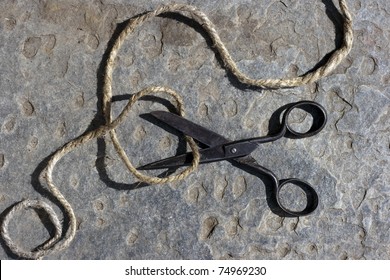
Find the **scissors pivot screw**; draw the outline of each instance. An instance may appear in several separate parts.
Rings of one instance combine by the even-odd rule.
[[[235,148],[233,148],[230,150],[232,154],[235,154],[237,151],[237,149]]]

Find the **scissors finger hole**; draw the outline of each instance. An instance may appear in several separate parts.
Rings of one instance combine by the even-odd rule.
[[[326,123],[327,117],[325,109],[319,104],[315,102],[309,101],[302,101],[296,103],[287,110],[285,114],[286,122],[288,133],[286,136],[292,138],[301,138],[313,136],[322,130]]]
[[[287,183],[282,185],[279,191],[279,202],[282,206],[290,211],[295,212],[299,212],[303,211],[306,207],[307,203],[307,199],[306,194],[300,187],[293,183]]]
[[[303,134],[307,133],[311,128],[313,124],[313,116],[304,110],[299,108],[294,108],[288,116],[287,122],[290,129],[291,130],[298,133]]]
[[[294,178],[286,179],[280,181],[277,191],[277,200],[279,205],[286,214],[293,216],[303,216],[311,213],[317,208],[318,204],[318,198],[317,194],[313,188],[308,183],[298,179]]]

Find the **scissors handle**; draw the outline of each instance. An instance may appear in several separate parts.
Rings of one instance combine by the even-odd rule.
[[[298,217],[307,215],[313,212],[317,208],[318,204],[318,196],[316,192],[312,186],[308,183],[300,179],[292,178],[282,180],[278,180],[276,176],[273,172],[266,168],[258,164],[254,158],[250,156],[241,158],[233,159],[233,161],[239,164],[242,169],[250,168],[247,171],[259,177],[259,174],[265,175],[271,181],[270,186],[267,190],[267,199],[271,208],[275,213],[285,217]],[[306,197],[306,205],[304,209],[299,211],[293,210],[283,204],[281,194],[281,190],[288,184],[292,184],[301,189],[305,193]]]
[[[295,178],[290,178],[288,179],[280,180],[276,188],[276,200],[278,205],[282,211],[294,217],[304,216],[309,214],[313,212],[317,208],[318,204],[318,196],[316,192],[310,184],[305,181]],[[306,205],[304,209],[300,211],[291,210],[286,207],[282,204],[281,199],[280,192],[285,185],[292,184],[298,187],[305,193],[306,197]]]
[[[290,138],[297,139],[303,138],[310,137],[320,132],[324,127],[327,121],[327,114],[325,109],[319,104],[315,102],[311,101],[301,101],[289,104],[280,108],[285,110],[281,122],[281,127],[277,133],[270,135],[237,141],[235,143],[246,142],[244,143],[250,142],[260,144],[275,141],[285,136]],[[305,132],[301,132],[294,130],[289,122],[289,117],[294,109],[300,109],[305,111],[311,115],[313,120],[310,128]]]
[[[297,138],[295,139],[310,137],[320,132],[324,127],[327,121],[327,116],[326,111],[323,106],[313,101],[301,101],[294,103],[289,106],[284,113],[282,123],[282,132],[286,127],[286,131],[283,134],[283,136],[287,136],[291,138]],[[305,111],[311,115],[313,119],[310,129],[305,132],[298,132],[292,128],[289,122],[289,117],[291,113],[294,109],[300,109]]]

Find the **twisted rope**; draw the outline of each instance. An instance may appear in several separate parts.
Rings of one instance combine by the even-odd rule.
[[[103,113],[105,117],[106,124],[84,134],[70,141],[56,151],[49,160],[43,174],[49,190],[62,207],[69,221],[66,232],[63,236],[63,227],[56,213],[51,206],[43,201],[35,200],[24,200],[13,206],[5,215],[1,225],[1,235],[5,243],[12,252],[21,258],[30,259],[40,259],[53,252],[57,252],[69,246],[74,238],[76,231],[76,217],[71,206],[53,182],[52,174],[55,166],[59,160],[69,152],[98,137],[104,136],[108,131],[116,151],[130,172],[140,180],[152,184],[160,184],[184,179],[188,175],[198,167],[199,161],[199,153],[197,145],[191,137],[185,137],[193,153],[192,165],[177,174],[161,178],[148,176],[138,171],[131,162],[120,144],[115,130],[127,117],[133,104],[143,96],[154,93],[165,93],[173,97],[180,115],[184,116],[184,108],[182,98],[174,91],[166,87],[156,86],[145,88],[131,97],[121,113],[116,119],[112,120],[111,110],[112,90],[112,76],[115,66],[115,59],[123,43],[130,33],[138,26],[154,17],[167,12],[187,14],[201,25],[209,35],[226,68],[241,82],[248,85],[265,88],[272,88],[295,87],[314,82],[329,74],[351,50],[353,39],[351,15],[348,10],[345,0],[339,0],[340,9],[343,19],[343,30],[344,34],[341,46],[333,53],[325,64],[314,71],[298,77],[283,79],[253,79],[248,77],[240,71],[222,42],[213,24],[206,15],[193,6],[181,4],[174,4],[163,6],[155,10],[131,19],[115,41],[108,58],[105,70],[103,93]],[[10,236],[8,229],[10,221],[15,214],[29,208],[40,209],[46,212],[55,229],[55,235],[36,250],[31,251],[21,248],[14,243]]]

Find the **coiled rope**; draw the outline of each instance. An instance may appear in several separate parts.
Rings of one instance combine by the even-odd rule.
[[[194,155],[192,165],[180,172],[163,178],[151,177],[140,172],[133,166],[119,142],[115,130],[126,118],[133,104],[141,97],[153,93],[164,93],[170,95],[175,101],[179,114],[184,116],[183,99],[174,91],[166,87],[158,86],[148,87],[133,95],[117,118],[112,120],[111,110],[112,90],[112,76],[115,66],[115,59],[124,41],[135,28],[144,22],[164,13],[177,13],[187,15],[200,24],[209,35],[212,40],[214,48],[219,54],[226,68],[241,82],[248,85],[264,88],[274,88],[295,87],[314,82],[327,75],[336,67],[351,50],[353,40],[352,19],[345,0],[338,0],[343,20],[343,38],[341,46],[333,52],[325,64],[313,71],[298,77],[282,79],[254,79],[250,78],[240,71],[222,42],[213,24],[206,15],[193,6],[182,4],[173,4],[164,6],[131,19],[116,40],[109,55],[105,70],[103,93],[103,113],[105,117],[106,124],[84,134],[70,141],[56,151],[49,160],[43,174],[49,190],[63,208],[69,222],[66,233],[62,233],[63,227],[56,213],[50,205],[43,201],[37,200],[24,200],[11,207],[5,215],[1,225],[1,235],[5,243],[14,254],[24,259],[40,259],[49,254],[67,248],[74,238],[76,231],[76,217],[71,206],[53,182],[52,174],[56,164],[63,156],[93,139],[103,136],[108,132],[111,138],[116,151],[130,172],[141,181],[151,184],[158,184],[182,180],[198,167],[199,161],[199,153],[197,145],[191,137],[185,137]],[[8,227],[11,219],[18,212],[30,208],[44,210],[55,228],[54,236],[37,249],[32,251],[21,248],[15,244],[9,234]]]

